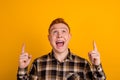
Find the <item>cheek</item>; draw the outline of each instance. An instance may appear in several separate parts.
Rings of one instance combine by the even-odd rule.
[[[55,36],[50,36],[49,39],[49,41],[54,42],[56,38]]]
[[[69,41],[70,40],[70,36],[68,35],[64,37],[67,38],[65,39]]]

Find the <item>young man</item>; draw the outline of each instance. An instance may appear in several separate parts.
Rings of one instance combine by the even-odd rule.
[[[100,55],[97,49],[95,42],[93,44],[94,50],[89,52],[89,57],[92,64],[92,65],[85,59],[80,57],[73,54],[68,47],[68,44],[71,37],[69,25],[61,18],[58,18],[54,20],[53,21],[50,25],[49,30],[48,29],[49,33],[48,38],[52,47],[52,51],[46,55],[45,55],[34,60],[34,62],[33,62],[30,70],[28,74],[27,72],[27,68],[30,62],[31,58],[31,56],[27,53],[24,50],[24,45],[22,48],[22,53],[20,56],[19,62],[19,66],[17,76],[17,80],[105,80],[106,78],[101,65],[100,59]]]

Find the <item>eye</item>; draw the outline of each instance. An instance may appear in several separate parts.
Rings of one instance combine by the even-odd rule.
[[[66,30],[62,30],[63,33],[66,33]]]
[[[59,31],[54,30],[53,33],[54,34],[58,32]]]

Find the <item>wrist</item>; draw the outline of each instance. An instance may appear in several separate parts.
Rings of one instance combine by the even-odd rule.
[[[19,67],[18,66],[18,70],[23,71],[27,71],[28,67],[23,68]]]
[[[95,69],[98,71],[102,71],[102,65],[100,64],[98,65],[94,65]]]

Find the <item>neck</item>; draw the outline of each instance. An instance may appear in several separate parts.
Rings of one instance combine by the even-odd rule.
[[[54,55],[57,60],[61,62],[63,62],[66,57],[67,57],[68,53],[68,49],[66,50],[65,51],[60,53],[59,52],[55,52],[54,50]]]

